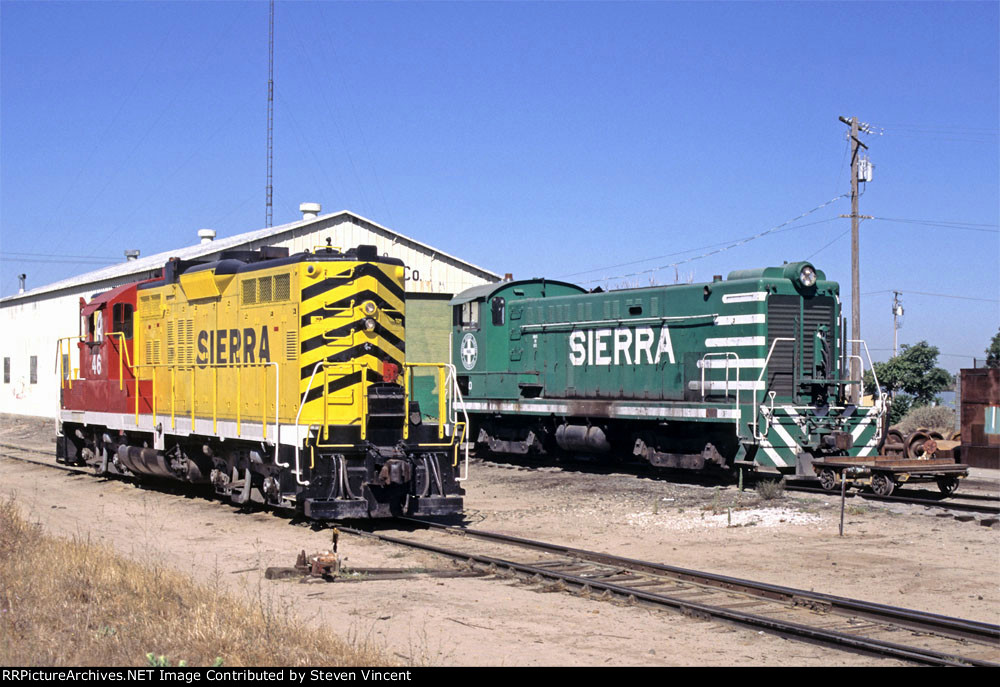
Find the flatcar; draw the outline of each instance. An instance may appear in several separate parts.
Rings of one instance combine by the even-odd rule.
[[[459,371],[458,381],[477,451],[505,454],[602,455],[648,462],[655,466],[680,469],[735,468],[812,475],[811,460],[832,456],[866,456],[876,454],[885,431],[886,397],[878,397],[870,407],[850,402],[845,336],[838,285],[807,261],[735,272],[711,282],[591,292],[571,283],[541,279],[507,281],[469,289],[453,298],[452,361]]]
[[[57,456],[63,463],[91,465],[97,473],[177,480],[210,486],[215,493],[240,505],[254,498],[279,508],[292,508],[312,519],[452,514],[462,511],[462,467],[458,450],[465,429],[452,405],[455,372],[448,364],[437,365],[438,422],[425,421],[409,390],[417,364],[406,363],[404,265],[398,260],[378,255],[375,246],[362,246],[342,252],[329,246],[293,255],[280,248],[225,252],[213,263],[170,259],[158,279],[118,287],[80,302],[79,334],[59,340],[62,383]]]

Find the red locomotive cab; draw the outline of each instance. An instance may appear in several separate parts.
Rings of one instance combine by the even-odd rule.
[[[136,409],[136,383],[133,371],[134,357],[133,342],[137,284],[128,284],[97,295],[89,303],[80,298],[80,333],[74,346],[68,346],[69,351],[76,350],[76,357],[61,348],[60,362],[62,366],[62,405],[63,409],[96,412],[133,413]],[[139,412],[146,412],[149,408],[149,395],[148,382],[140,384]]]

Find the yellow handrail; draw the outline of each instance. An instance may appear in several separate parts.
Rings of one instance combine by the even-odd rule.
[[[60,389],[65,388],[64,381],[68,383],[68,388],[72,390],[72,375],[67,375],[63,363],[63,341],[69,341],[78,339],[83,341],[86,337],[78,334],[77,336],[61,337],[57,339],[57,361],[59,366],[60,378]],[[67,346],[67,355],[71,354]]]
[[[123,371],[124,373],[123,359],[128,361],[128,365],[129,369],[133,369],[127,347],[125,345],[125,336],[123,332],[110,332],[105,335],[108,337],[120,337],[119,350],[118,349],[119,365],[119,387],[121,391],[124,388],[123,383]],[[133,371],[133,373],[133,379],[135,376]]]
[[[190,413],[192,430],[194,426],[196,399],[195,389],[196,371],[203,368],[211,368],[213,379],[212,412],[213,432],[218,432],[218,369],[246,370],[258,368],[262,369],[261,382],[261,421],[263,437],[267,437],[267,394],[266,387],[268,367],[274,366],[276,371],[275,414],[275,425],[279,426],[280,398],[280,367],[277,362],[264,361],[253,363],[236,363],[174,364],[142,364],[133,367],[137,387],[135,413],[137,427],[139,423],[139,400],[138,385],[142,375],[142,370],[149,370],[152,383],[152,419],[155,426],[157,415],[157,370],[169,370],[171,378],[170,396],[171,416],[171,429],[176,428],[176,372],[191,372],[191,404]],[[242,416],[241,381],[242,375],[237,374],[237,400],[236,413],[237,435],[242,435]]]
[[[362,374],[359,383],[363,385],[367,378],[366,371],[372,366],[366,361],[355,361],[340,362],[322,361],[316,365],[323,368],[323,424],[322,437],[323,441],[329,440],[329,418],[328,414],[329,404],[329,387],[328,382],[329,368],[341,366],[348,367],[352,373],[355,368],[361,368]],[[360,400],[360,440],[365,441],[367,437],[367,393],[362,392]],[[316,444],[325,448],[343,448],[353,446],[353,444]],[[311,378],[310,387],[312,382]]]
[[[404,383],[404,406],[406,410],[403,433],[404,440],[408,439],[410,386],[412,381],[412,375],[407,373],[407,368],[416,368],[420,367],[437,369],[438,407],[438,429],[439,439],[444,439],[444,428],[448,415],[447,373],[449,368],[448,363],[415,363],[405,362],[403,371]]]

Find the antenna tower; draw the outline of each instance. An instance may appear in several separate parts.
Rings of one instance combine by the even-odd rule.
[[[272,204],[273,192],[272,178],[273,174],[273,124],[274,40],[274,0],[270,0],[269,29],[269,67],[268,90],[267,121],[267,175],[266,198],[266,216],[265,227],[271,227],[273,223],[273,208]]]

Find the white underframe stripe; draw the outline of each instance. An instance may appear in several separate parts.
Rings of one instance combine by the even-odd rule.
[[[746,346],[764,346],[766,343],[766,338],[763,336],[750,336],[746,337],[710,338],[705,339],[705,347],[716,348]]]
[[[768,292],[743,292],[741,293],[726,294],[722,296],[722,303],[728,303],[755,302],[765,301]]]
[[[762,313],[757,314],[717,316],[714,322],[716,326],[757,324],[764,324],[766,316]]]
[[[689,381],[688,388],[694,390],[699,390],[703,388],[712,391],[762,390],[765,388],[765,380],[753,381],[740,381],[738,382],[734,379],[729,381],[721,380],[706,381],[704,385],[699,381]]]
[[[709,358],[697,361],[697,367],[707,369],[727,369],[748,368],[760,368],[764,367],[765,359],[759,358],[736,359],[730,358]]]
[[[735,409],[715,409],[715,416],[710,416],[707,408],[641,406],[613,406],[610,410],[611,417],[663,417],[700,419],[717,419],[737,420],[740,412]],[[493,412],[497,411],[512,412],[529,412],[548,413],[560,415],[570,415],[569,404],[546,402],[537,402],[467,401],[455,403],[458,410]]]

